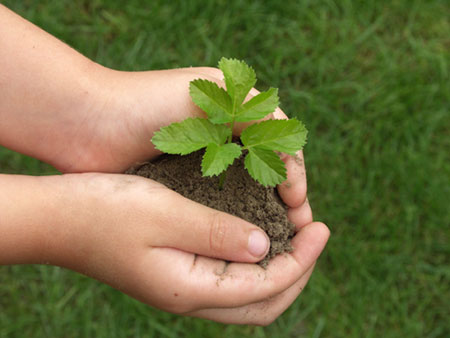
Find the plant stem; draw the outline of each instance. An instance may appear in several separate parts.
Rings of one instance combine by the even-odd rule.
[[[231,132],[230,136],[228,138],[227,143],[231,143],[232,141],[233,134],[234,122],[235,124],[234,117],[230,124]]]
[[[233,132],[233,130],[235,122],[234,116],[235,112],[235,108],[233,104],[233,109],[232,114],[233,118],[231,122],[230,123],[230,127],[231,131],[230,135],[227,140],[227,144],[232,142]],[[226,178],[226,171],[225,171],[221,173],[219,177],[219,190],[223,190],[224,183]]]
[[[227,143],[231,143],[232,141],[233,131],[235,122],[236,106],[236,102],[234,99],[233,101],[231,114],[232,118],[232,122],[231,120],[230,125],[231,132],[229,137],[227,141]]]
[[[219,179],[219,190],[223,190],[223,188],[226,176],[226,171],[224,171],[220,174]]]

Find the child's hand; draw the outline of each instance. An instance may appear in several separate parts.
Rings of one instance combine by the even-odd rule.
[[[294,250],[291,254],[280,255],[271,260],[266,271],[254,263],[261,259],[267,251],[266,245],[250,238],[251,233],[261,234],[261,229],[238,218],[209,208],[189,200],[153,181],[135,176],[111,174],[68,174],[60,176],[39,177],[0,175],[2,190],[0,197],[0,248],[0,264],[46,263],[69,268],[97,279],[148,304],[164,310],[228,323],[267,324],[276,319],[296,298],[307,282],[317,259],[324,247],[329,235],[328,229],[321,223],[310,223],[304,206],[295,211],[293,220],[299,230],[292,242]],[[239,262],[227,264],[224,260]]]
[[[153,181],[134,176],[107,174],[73,174],[48,179],[65,207],[52,217],[62,226],[50,232],[51,251],[46,259],[52,264],[63,266],[83,273],[108,284],[148,304],[173,313],[180,313],[229,323],[268,324],[278,317],[295,299],[307,283],[315,262],[328,239],[328,230],[322,223],[313,223],[306,225],[300,221],[296,222],[299,231],[292,242],[294,249],[293,254],[276,256],[265,270],[255,264],[235,263],[227,264],[224,260],[252,263],[261,259],[267,251],[264,243],[252,246],[256,253],[251,253],[249,236],[254,230],[265,239],[265,235],[255,226],[233,216],[213,210],[189,200]]]
[[[96,88],[88,89],[89,111],[84,106],[76,113],[67,113],[75,116],[73,129],[77,132],[76,137],[69,138],[70,145],[62,152],[56,149],[52,151],[61,155],[47,160],[63,172],[110,172],[121,173],[137,163],[146,161],[160,155],[160,151],[156,150],[151,142],[154,132],[174,122],[183,120],[189,117],[206,117],[205,113],[194,104],[189,94],[189,84],[192,80],[200,78],[212,81],[224,86],[222,71],[215,68],[203,67],[141,72],[120,72],[96,66],[91,75]],[[238,136],[242,129],[252,122],[235,124],[234,133]],[[287,118],[279,108],[275,112],[266,118]],[[253,88],[247,98],[249,100],[260,92]],[[55,142],[53,147],[58,148],[64,146]],[[55,120],[55,124],[63,123]]]

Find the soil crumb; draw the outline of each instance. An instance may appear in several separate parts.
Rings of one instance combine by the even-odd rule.
[[[130,169],[126,173],[152,179],[161,183],[185,197],[212,208],[237,216],[262,228],[268,235],[271,241],[271,246],[268,254],[259,264],[265,268],[271,258],[278,254],[293,251],[290,242],[294,234],[295,226],[287,220],[287,208],[274,188],[266,188],[251,178],[244,166],[244,155],[236,160],[233,165],[228,168],[225,183],[222,190],[218,189],[219,181],[218,177],[203,177],[201,173],[201,162],[204,149],[185,156],[170,155],[164,154],[155,160]]]

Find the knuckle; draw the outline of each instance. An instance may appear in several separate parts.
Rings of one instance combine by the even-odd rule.
[[[221,70],[215,67],[203,67],[204,71],[209,75],[218,79],[218,80],[222,80],[223,78],[223,74]]]
[[[304,212],[305,216],[304,215],[305,220],[305,224],[306,222],[308,224],[313,222],[313,215],[311,207],[310,207],[308,199],[306,199],[302,207],[302,211]]]
[[[212,254],[218,254],[222,252],[224,247],[224,244],[227,232],[227,227],[226,222],[223,216],[220,212],[213,212],[211,216],[210,222],[209,235],[209,248]]]

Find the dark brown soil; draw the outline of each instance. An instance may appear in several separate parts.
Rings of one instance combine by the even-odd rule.
[[[265,267],[271,258],[280,253],[293,251],[289,241],[294,235],[294,225],[288,221],[285,206],[274,188],[266,188],[252,179],[244,167],[244,160],[243,156],[234,162],[227,171],[226,178],[223,190],[218,190],[218,177],[202,177],[201,172],[201,162],[203,151],[199,151],[186,156],[163,155],[154,161],[128,170],[127,173],[145,177],[158,181],[173,190],[190,199],[221,211],[232,214],[248,221],[262,228],[268,235],[271,241],[270,253],[258,264]]]

